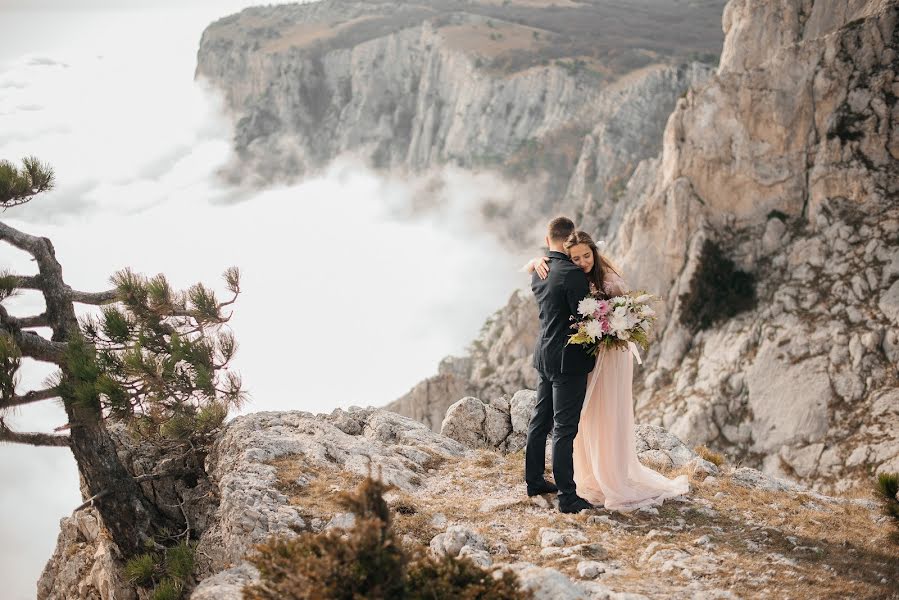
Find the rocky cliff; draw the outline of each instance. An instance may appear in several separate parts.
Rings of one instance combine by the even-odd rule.
[[[394,2],[328,0],[309,4],[250,8],[208,26],[200,43],[196,75],[222,91],[237,123],[235,145],[239,160],[227,170],[230,177],[264,184],[303,177],[345,152],[360,156],[373,167],[440,176],[439,166],[451,163],[472,169],[486,168],[503,172],[513,184],[511,196],[493,198],[483,213],[515,243],[549,212],[587,210],[617,197],[637,162],[659,153],[663,126],[679,95],[708,76],[711,68],[693,58],[715,61],[721,45],[718,22],[723,4],[720,0],[686,4],[639,0],[645,12],[632,12],[615,2],[547,3],[530,0],[502,2]],[[577,182],[569,182],[577,168]]]
[[[800,2],[734,2],[729,3],[722,18],[726,35],[721,62],[715,75],[680,99],[665,128],[661,155],[637,164],[617,203],[594,208],[608,226],[609,254],[633,287],[649,289],[665,298],[657,339],[644,368],[637,371],[638,419],[667,426],[687,441],[711,445],[769,473],[804,481],[821,489],[844,490],[873,472],[899,471],[899,393],[897,389],[899,268],[899,159],[896,3],[881,1]],[[489,325],[490,340],[517,339],[515,349],[501,343],[471,361],[471,373],[486,372],[503,385],[479,396],[488,398],[531,383],[533,375],[515,359],[530,352],[532,341],[520,315],[534,310],[523,297],[515,297]],[[583,187],[575,176],[568,189]]]
[[[436,555],[466,556],[487,570],[511,569],[536,598],[569,599],[720,598],[779,595],[794,597],[831,596],[883,597],[892,591],[890,584],[899,574],[896,547],[889,542],[890,525],[871,499],[830,497],[764,475],[750,468],[709,464],[664,429],[643,424],[636,429],[640,459],[671,475],[683,472],[691,477],[691,493],[630,514],[599,509],[575,515],[559,514],[548,498],[527,499],[522,481],[523,458],[514,445],[521,418],[535,402],[533,392],[522,390],[508,406],[491,407],[491,427],[485,428],[474,398],[462,400],[447,417],[450,438],[432,431],[424,425],[384,410],[354,408],[321,416],[298,412],[263,412],[236,417],[218,435],[197,479],[169,481],[159,488],[180,489],[181,495],[164,494],[159,500],[185,512],[186,529],[197,550],[188,590],[193,600],[241,600],[243,587],[261,576],[247,558],[270,536],[353,528],[355,519],[334,502],[336,491],[350,490],[378,464],[383,479],[396,487],[386,497],[406,546],[423,546]],[[90,507],[62,520],[57,548],[39,584],[38,598],[122,599],[148,597],[148,590],[129,585],[116,549]],[[143,460],[168,456],[117,435],[123,454]],[[489,437],[503,428],[512,433],[502,449]],[[484,437],[469,437],[472,431],[486,432]]]

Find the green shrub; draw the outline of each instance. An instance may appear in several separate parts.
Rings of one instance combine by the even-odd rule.
[[[893,519],[894,530],[891,536],[896,543],[899,543],[899,499],[897,499],[897,493],[899,493],[899,473],[883,473],[878,476],[876,488],[878,495],[881,496],[884,514]]]
[[[181,581],[186,581],[191,576],[194,566],[194,548],[186,541],[180,543],[176,546],[167,549],[165,559],[166,571],[174,580]]]
[[[706,240],[701,251],[700,263],[690,283],[688,291],[679,298],[682,304],[680,320],[683,325],[695,332],[708,328],[717,323],[728,319],[744,311],[752,309],[756,304],[755,275],[737,269],[734,262],[724,254],[718,244],[710,240]]]
[[[183,584],[170,578],[165,578],[156,587],[150,597],[153,600],[178,600],[181,598],[183,590]]]
[[[424,555],[410,566],[407,577],[405,600],[431,600],[438,599],[471,600],[506,600],[531,597],[529,594],[519,589],[517,577],[509,571],[503,571],[501,579],[494,579],[489,573],[466,558],[458,559],[449,557],[435,558]]]
[[[176,600],[181,598],[188,584],[194,568],[195,547],[185,540],[174,546],[166,548],[162,551],[151,551],[140,555],[128,561],[125,566],[125,573],[130,581],[142,587],[153,590],[150,595],[151,600]],[[150,550],[154,547],[154,543],[149,541],[146,545]]]
[[[149,583],[152,578],[156,564],[156,560],[154,556],[150,554],[142,554],[127,561],[125,568],[125,574],[129,581],[142,585]]]

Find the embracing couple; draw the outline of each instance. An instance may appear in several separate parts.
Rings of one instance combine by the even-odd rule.
[[[540,324],[533,364],[538,373],[537,400],[528,428],[525,461],[525,477],[528,496],[558,492],[559,510],[564,513],[573,513],[600,506],[613,510],[631,510],[654,504],[690,491],[686,474],[670,479],[642,465],[636,456],[632,391],[633,359],[630,350],[604,348],[593,358],[582,345],[567,344],[579,302],[591,292],[599,291],[609,297],[626,293],[624,281],[601,254],[590,236],[576,229],[573,222],[564,216],[550,221],[545,242],[549,249],[545,256],[530,261],[526,267],[532,273],[532,288],[538,303]],[[552,429],[552,468],[555,484],[544,479],[546,439]]]

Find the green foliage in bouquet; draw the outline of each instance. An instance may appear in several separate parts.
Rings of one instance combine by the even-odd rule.
[[[519,589],[516,575],[506,571],[498,580],[466,558],[434,558],[419,550],[406,550],[400,543],[393,529],[391,514],[382,494],[390,488],[386,484],[369,476],[360,483],[354,494],[341,493],[338,502],[356,515],[355,525],[346,533],[333,530],[320,534],[306,532],[289,539],[276,536],[255,547],[258,553],[248,559],[260,570],[261,582],[243,588],[244,600],[360,600],[364,599],[403,600],[447,599],[474,600],[515,600],[532,598],[530,593]]]

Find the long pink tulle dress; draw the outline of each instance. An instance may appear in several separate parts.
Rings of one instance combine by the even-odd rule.
[[[632,388],[633,356],[628,350],[604,349],[597,355],[597,367],[590,373],[586,395],[573,448],[574,477],[578,495],[592,503],[610,510],[628,511],[660,503],[667,499],[690,492],[686,474],[670,479],[641,464],[636,457]],[[624,293],[627,289],[623,280],[611,272],[604,280],[604,291],[611,296]]]

